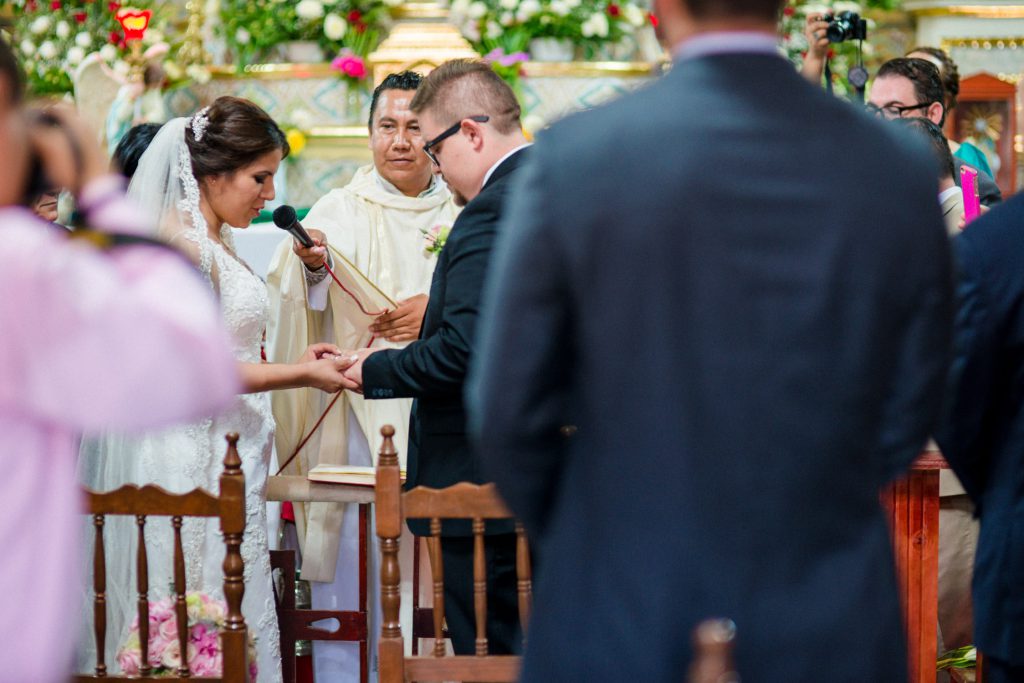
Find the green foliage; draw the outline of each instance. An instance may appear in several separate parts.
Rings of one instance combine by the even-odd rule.
[[[333,55],[343,48],[348,48],[363,58],[376,48],[390,24],[390,7],[401,4],[401,0],[284,0],[221,0],[219,34],[223,36],[232,53],[236,66],[240,69],[247,64],[267,60],[276,46],[289,41],[316,41],[326,55]]]
[[[629,0],[614,3],[607,0],[453,0],[450,7],[450,19],[481,54],[486,54],[499,47],[507,55],[527,50],[533,38],[549,38],[567,40],[583,49],[585,53],[594,53],[603,44],[617,42],[650,22],[650,13]]]
[[[972,645],[968,645],[963,647],[947,651],[938,657],[936,666],[937,670],[942,670],[954,668],[959,669],[965,669],[974,668],[977,663],[977,652],[976,647]]]
[[[16,0],[12,3],[14,20],[10,37],[5,34],[18,53],[25,71],[28,91],[32,96],[50,96],[61,95],[72,90],[71,74],[87,54],[98,51],[117,72],[125,74],[128,66],[122,61],[127,52],[121,27],[115,16],[121,5],[111,1],[76,0],[71,2],[63,0]],[[155,15],[145,39],[146,45],[162,41],[162,34],[155,27],[159,18]],[[152,9],[152,0],[134,0],[131,6],[135,9]]]

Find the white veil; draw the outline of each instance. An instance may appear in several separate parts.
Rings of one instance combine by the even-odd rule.
[[[208,226],[200,208],[200,189],[192,170],[191,158],[185,135],[194,135],[193,124],[206,114],[204,108],[194,116],[174,118],[163,125],[142,156],[128,188],[128,197],[148,216],[152,216],[158,223],[158,234],[163,240],[181,247],[180,239],[184,239],[191,243],[186,250],[195,257],[199,269],[209,282],[214,285],[212,243],[208,236]],[[233,251],[233,237],[229,226],[223,225],[221,229],[221,240]],[[206,127],[200,122],[200,130]]]

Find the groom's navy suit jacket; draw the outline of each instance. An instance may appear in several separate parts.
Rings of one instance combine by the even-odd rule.
[[[502,162],[492,173],[478,195],[471,200],[457,218],[441,251],[434,273],[419,339],[403,349],[382,351],[367,357],[363,368],[364,396],[369,399],[414,397],[410,421],[407,488],[424,485],[440,489],[463,481],[481,483],[485,482],[467,437],[463,387],[469,361],[474,356],[479,304],[499,223],[512,180],[528,151],[520,150]],[[445,522],[444,534],[470,535],[472,527],[467,523]],[[409,524],[415,533],[428,534],[427,522],[415,522]],[[488,524],[488,532],[511,531],[509,524]]]
[[[674,683],[685,679],[694,625],[708,617],[732,617],[738,628],[736,655],[742,680],[758,683],[898,681],[904,669],[904,644],[890,543],[879,488],[905,470],[922,448],[940,406],[953,313],[950,251],[939,208],[933,160],[917,141],[904,142],[902,128],[874,119],[803,81],[788,62],[772,54],[735,53],[680,60],[659,82],[602,108],[567,118],[539,136],[506,215],[482,315],[479,352],[470,381],[471,427],[485,468],[538,547],[533,615],[523,672],[524,681]],[[559,428],[568,423],[579,429],[568,439]]]

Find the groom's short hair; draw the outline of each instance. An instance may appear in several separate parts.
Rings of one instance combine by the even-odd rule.
[[[424,78],[418,73],[413,71],[403,71],[398,73],[392,73],[386,76],[380,84],[374,89],[370,103],[368,125],[372,132],[375,112],[377,108],[379,98],[382,92],[388,90],[416,91]]]
[[[410,106],[411,111],[420,114],[429,109],[432,118],[449,125],[471,116],[486,115],[490,117],[490,123],[498,133],[507,134],[521,128],[520,118],[521,112],[520,106],[510,86],[485,61],[472,59],[459,59],[445,62],[432,71],[423,81]]]

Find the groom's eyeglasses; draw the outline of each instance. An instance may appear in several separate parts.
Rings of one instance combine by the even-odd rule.
[[[440,166],[438,159],[432,149],[449,137],[458,132],[461,127],[463,121],[468,119],[480,123],[484,123],[490,120],[488,115],[476,115],[463,118],[434,138],[425,143],[423,149],[424,152],[435,166]]]

